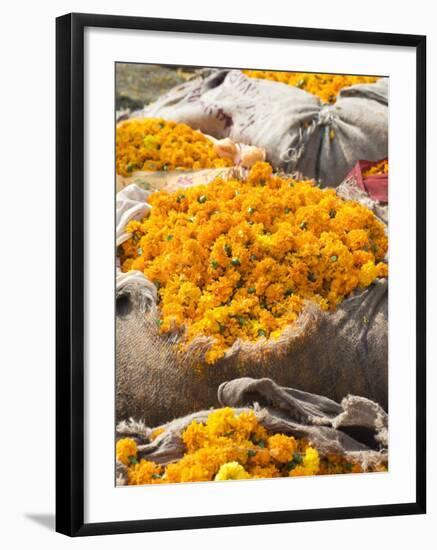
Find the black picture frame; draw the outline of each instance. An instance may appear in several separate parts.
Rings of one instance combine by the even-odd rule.
[[[77,536],[250,525],[418,514],[426,512],[426,309],[426,178],[426,36],[243,24],[87,14],[67,14],[56,19],[56,181],[56,232],[56,531],[71,536]],[[182,517],[101,523],[84,523],[84,177],[84,31],[85,27],[98,27],[155,31],[306,40],[325,42],[356,43],[410,47],[415,49],[417,62],[416,101],[417,128],[416,133],[416,197],[416,255],[416,343],[416,498],[414,502],[381,505],[191,517]]]

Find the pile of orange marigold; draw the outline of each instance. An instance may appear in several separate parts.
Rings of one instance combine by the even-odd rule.
[[[184,334],[182,346],[202,335],[211,337],[213,342],[206,356],[207,363],[215,363],[237,339],[252,341],[278,338],[286,327],[295,322],[308,300],[316,303],[324,310],[332,310],[355,289],[365,289],[378,278],[387,277],[388,269],[384,261],[388,245],[385,227],[370,210],[356,202],[343,200],[331,189],[321,189],[311,182],[273,175],[271,165],[257,162],[244,181],[215,179],[212,183],[173,192],[160,191],[151,194],[148,200],[152,207],[150,215],[141,221],[130,221],[126,229],[132,236],[119,249],[122,271],[139,270],[157,286],[160,316],[156,321],[162,332],[179,331]]]
[[[284,83],[289,85],[298,87],[312,94],[317,96],[325,103],[334,103],[341,89],[358,84],[363,84],[374,83],[379,77],[371,76],[308,73],[273,71],[251,70],[244,70],[243,73],[252,78],[265,79]]]
[[[289,477],[331,474],[358,473],[363,471],[362,467],[341,455],[329,455],[323,456],[306,440],[283,434],[269,434],[258,421],[253,410],[236,414],[232,408],[223,408],[210,413],[204,424],[194,421],[183,431],[182,440],[185,446],[185,453],[182,459],[164,466],[138,457],[138,446],[132,438],[123,438],[116,443],[116,458],[127,467],[127,484],[134,485],[239,479]],[[386,465],[373,467],[373,471],[386,471]]]
[[[197,170],[207,168],[219,168],[231,165],[231,160],[220,157],[215,153],[212,141],[200,132],[192,129],[188,125],[160,119],[147,118],[141,119],[134,118],[119,123],[116,130],[116,173],[126,177],[135,171]]]

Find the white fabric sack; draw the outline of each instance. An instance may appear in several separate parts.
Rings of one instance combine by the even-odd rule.
[[[277,169],[281,169],[289,173],[297,171],[307,177],[316,179],[329,186],[338,186],[358,160],[378,161],[388,155],[388,79],[382,78],[373,84],[358,85],[343,89],[334,105],[323,105],[318,97],[296,87],[272,81],[249,78],[238,70],[207,70],[201,76],[176,87],[143,110],[133,113],[131,117],[160,117],[178,122],[183,122],[217,138],[229,137],[235,142],[258,146],[266,150],[268,160]]]

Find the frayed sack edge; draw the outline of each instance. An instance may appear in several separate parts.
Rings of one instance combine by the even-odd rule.
[[[301,425],[274,415],[266,408],[261,408],[256,402],[253,408],[246,407],[233,409],[238,414],[247,411],[254,411],[259,423],[271,433],[281,433],[307,439],[322,455],[331,453],[343,455],[355,463],[360,464],[364,471],[375,466],[388,465],[388,451],[385,446],[378,450],[373,450],[358,442],[335,427]],[[184,456],[186,449],[182,439],[182,432],[193,422],[204,423],[213,409],[197,412],[155,428],[165,430],[151,442],[150,438],[153,430],[141,422],[131,419],[119,423],[116,428],[116,439],[127,437],[133,438],[138,446],[138,458],[148,460],[163,465],[178,461]],[[127,467],[116,460],[116,482],[117,486],[127,485]],[[386,433],[388,428],[384,427],[380,429],[379,434]],[[347,401],[357,396],[347,396]]]

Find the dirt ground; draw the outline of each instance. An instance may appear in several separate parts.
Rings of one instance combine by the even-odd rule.
[[[127,63],[116,63],[116,81],[115,85],[116,97],[116,111],[122,111],[126,109],[133,110],[139,109],[154,101],[161,95],[165,93],[173,87],[185,81],[194,74],[195,69],[191,68],[145,64]]]

